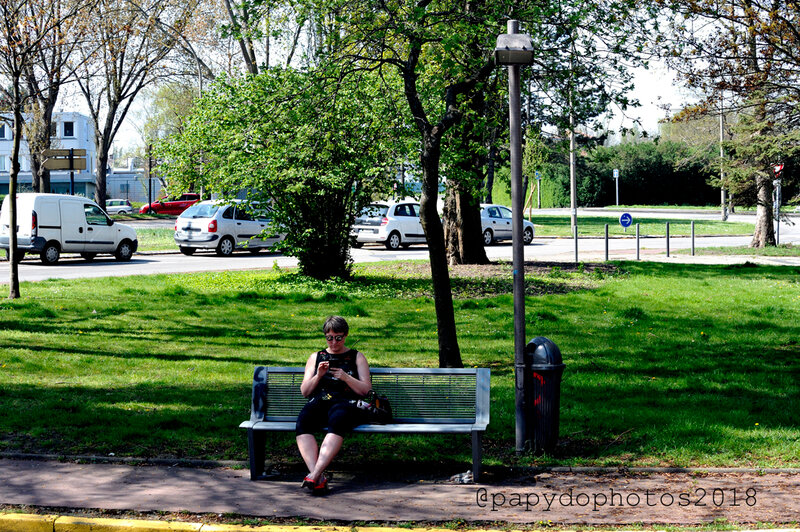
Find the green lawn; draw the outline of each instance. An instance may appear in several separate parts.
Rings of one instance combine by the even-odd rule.
[[[347,315],[352,327],[350,345],[363,350],[373,366],[436,366],[437,355],[436,325],[430,283],[419,263],[359,265],[353,282],[316,282],[282,271],[197,274],[23,283],[21,300],[0,303],[0,451],[246,460],[246,435],[236,426],[249,415],[250,382],[254,365],[303,365],[309,353],[322,347],[319,326],[327,314]],[[569,465],[800,466],[800,344],[800,284],[800,267],[723,266],[622,263],[618,269],[548,267],[528,279],[527,336],[547,335],[560,346],[567,366],[562,387],[561,440],[553,457],[516,457],[514,452],[513,329],[510,265],[502,265],[503,276],[487,279],[472,277],[467,267],[454,282],[456,317],[464,364],[492,368],[492,419],[484,444],[487,465],[565,464]],[[358,468],[379,461],[400,468],[461,467],[470,460],[469,437],[353,437],[348,440],[341,460]],[[269,443],[270,458],[280,463],[299,463],[292,435],[276,435]]]
[[[670,236],[686,236],[691,235],[691,220],[685,220],[651,217],[641,217],[633,214],[633,224],[626,230],[620,225],[618,216],[583,216],[578,218],[578,226],[579,236],[586,237],[602,237],[605,232],[605,225],[609,224],[609,236],[623,236],[634,237],[636,224],[640,224],[640,236],[664,236],[666,232],[666,223],[670,223]],[[525,218],[535,224],[537,237],[559,237],[572,236],[570,216],[552,215],[536,215],[534,210],[534,216]],[[695,225],[695,232],[696,236],[719,235],[753,235],[754,225],[750,223],[726,222],[711,220],[696,220]]]
[[[800,256],[800,247],[796,246],[789,244],[782,244],[779,246],[773,246],[762,248],[753,248],[745,246],[737,247],[726,247],[696,248],[695,255],[735,255],[740,256],[744,255],[763,256]],[[678,250],[677,253],[685,254],[691,252],[688,250]]]
[[[173,228],[137,228],[136,230],[139,243],[138,251],[161,251],[166,250],[177,251],[178,247],[173,238],[175,232]]]

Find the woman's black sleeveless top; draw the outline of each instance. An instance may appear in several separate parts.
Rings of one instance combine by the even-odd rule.
[[[342,399],[358,399],[358,397],[352,389],[340,380],[333,378],[330,373],[326,373],[312,396],[323,400]],[[338,367],[342,369],[347,373],[357,379],[359,378],[356,362],[358,351],[355,349],[351,349],[343,353],[337,354],[330,354],[325,350],[318,351],[316,359],[315,371],[321,361],[330,361],[330,368]]]

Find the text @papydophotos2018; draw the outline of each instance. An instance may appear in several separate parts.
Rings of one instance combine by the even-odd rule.
[[[589,507],[594,511],[600,511],[605,508],[671,507],[718,507],[754,506],[758,504],[756,488],[716,488],[708,490],[700,488],[678,493],[658,492],[649,489],[642,491],[619,491],[612,489],[589,492],[576,492],[572,489],[562,492],[541,492],[537,491],[523,492],[492,492],[483,487],[476,490],[476,503],[478,507],[496,511],[503,509],[550,511],[560,507]]]

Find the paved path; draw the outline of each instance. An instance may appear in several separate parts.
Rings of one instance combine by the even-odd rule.
[[[342,521],[429,522],[462,519],[468,521],[505,521],[515,523],[547,523],[611,525],[671,523],[688,524],[707,523],[719,518],[738,523],[775,522],[800,522],[800,472],[758,474],[725,472],[697,473],[662,472],[633,474],[615,473],[598,474],[555,472],[522,475],[510,480],[493,482],[489,472],[486,484],[468,485],[410,479],[406,482],[378,482],[347,475],[333,481],[330,493],[323,498],[311,496],[299,488],[299,478],[251,483],[248,470],[220,468],[210,469],[158,466],[133,466],[113,464],[84,464],[0,459],[0,504],[119,510],[209,513],[270,517],[297,517]]]

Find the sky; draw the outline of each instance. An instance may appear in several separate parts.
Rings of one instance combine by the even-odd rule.
[[[676,82],[676,74],[659,63],[655,63],[648,70],[642,69],[635,69],[634,88],[631,97],[639,100],[641,107],[630,109],[627,113],[631,118],[624,117],[618,112],[607,126],[609,130],[618,130],[622,127],[631,128],[634,124],[632,117],[638,118],[641,122],[641,128],[651,136],[657,135],[659,128],[659,121],[677,112],[687,104],[697,101],[697,97],[693,96],[689,91],[680,87]]]

